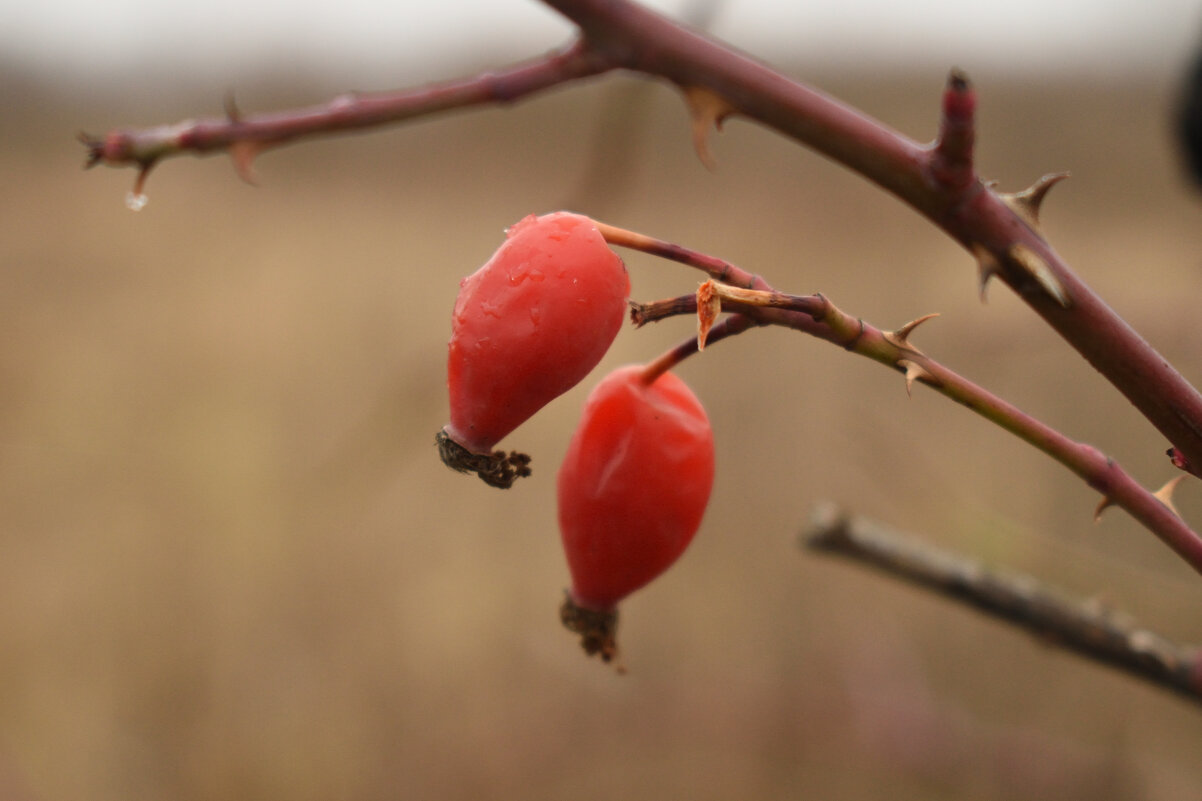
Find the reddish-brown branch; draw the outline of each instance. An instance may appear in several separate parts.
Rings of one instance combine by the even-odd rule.
[[[725,99],[733,114],[760,122],[838,161],[900,197],[953,237],[1019,294],[1047,322],[1120,390],[1184,457],[1189,469],[1197,474],[1202,464],[1202,395],[1082,282],[1044,239],[1030,219],[1013,208],[1009,197],[993,191],[971,176],[972,102],[955,87],[962,76],[953,75],[951,91],[945,98],[942,136],[934,147],[923,146],[819,92],[795,82],[747,56],[627,0],[543,0],[580,26],[588,42],[614,64],[667,79],[683,87],[701,87]]]
[[[258,151],[303,136],[364,128],[474,105],[510,101],[558,84],[620,67],[666,79],[722,110],[716,118],[738,116],[763,124],[838,161],[904,200],[959,242],[979,261],[982,277],[998,276],[1121,391],[1176,449],[1174,463],[1197,475],[1202,474],[1202,396],[1068,268],[1037,229],[1038,201],[1051,183],[1043,182],[1026,193],[998,194],[978,180],[972,160],[975,97],[965,78],[954,72],[944,97],[939,139],[924,146],[822,93],[791,80],[760,62],[627,0],[543,0],[578,25],[582,38],[558,53],[501,71],[423,89],[375,95],[345,96],[319,107],[245,117],[232,110],[225,118],[138,130],[117,130],[99,138],[85,137],[89,163],[132,164],[144,173],[161,158],[187,151],[201,153],[228,148],[245,178]]]
[[[1089,444],[1075,441],[929,357],[909,343],[908,337],[919,320],[894,332],[880,330],[860,318],[845,313],[822,295],[798,296],[763,290],[740,290],[736,293],[720,294],[722,310],[753,318],[756,322],[794,328],[819,337],[905,373],[907,388],[916,381],[927,385],[1054,458],[1103,495],[1105,506],[1120,506],[1202,575],[1202,540],[1163,499],[1136,482],[1117,462]],[[632,316],[639,325],[697,311],[697,297],[692,295],[644,304],[632,304]]]
[[[99,137],[80,135],[88,150],[86,167],[101,163],[113,166],[134,165],[145,170],[164,157],[190,152],[199,154],[245,146],[244,152],[231,151],[237,159],[251,158],[263,149],[304,137],[371,128],[460,108],[515,101],[559,84],[604,72],[610,67],[595,53],[578,41],[561,50],[501,70],[491,71],[465,79],[394,92],[342,95],[324,104],[299,109],[245,116],[228,104],[226,116],[141,129],[118,129]]]
[[[1202,539],[1159,496],[1145,489],[1110,458],[1091,445],[1075,441],[925,355],[908,341],[913,330],[928,317],[919,318],[895,331],[885,332],[840,310],[823,295],[799,296],[777,292],[765,280],[721,259],[676,244],[594,221],[607,241],[691,266],[738,290],[718,293],[722,309],[758,323],[794,328],[875,360],[904,373],[908,390],[915,380],[924,383],[1010,432],[1059,461],[1103,495],[1105,505],[1119,505],[1164,542],[1196,570],[1202,574]],[[631,319],[639,326],[674,316],[697,313],[697,295],[689,295],[650,303],[632,303]],[[696,341],[684,343],[672,352],[673,364],[697,351]],[[719,327],[714,325],[708,341],[717,341],[712,333]]]

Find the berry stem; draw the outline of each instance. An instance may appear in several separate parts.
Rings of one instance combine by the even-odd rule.
[[[662,374],[673,368],[685,359],[699,352],[698,337],[690,337],[662,354],[645,366],[641,378],[644,385],[650,385]],[[750,328],[761,324],[748,315],[733,314],[714,325],[707,338],[707,342],[712,343],[743,332]],[[693,301],[695,307],[695,296]]]

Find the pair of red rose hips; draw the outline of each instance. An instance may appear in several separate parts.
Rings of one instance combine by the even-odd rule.
[[[598,364],[622,326],[630,284],[625,268],[588,217],[562,212],[526,218],[509,229],[505,243],[481,269],[463,280],[454,309],[448,364],[451,421],[436,438],[444,461],[456,470],[477,472],[486,483],[505,488],[530,471],[526,455],[491,451],[498,442],[545,405],[577,384]],[[713,435],[703,407],[683,381],[673,374],[636,365],[619,368],[604,378],[589,396],[559,472],[557,486],[559,528],[573,584],[560,613],[564,624],[581,635],[585,650],[608,661],[616,655],[614,635],[618,602],[662,573],[681,555],[699,528],[712,485],[714,466]]]

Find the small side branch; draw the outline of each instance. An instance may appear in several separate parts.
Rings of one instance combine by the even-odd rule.
[[[934,315],[925,315],[893,331],[884,331],[841,310],[823,295],[795,296],[770,290],[735,288],[709,282],[698,292],[718,300],[720,310],[745,315],[759,323],[793,328],[826,340],[903,373],[908,392],[916,382],[925,384],[1035,447],[1075,473],[1104,497],[1098,511],[1110,505],[1120,506],[1202,575],[1202,538],[1186,524],[1170,505],[1167,487],[1164,495],[1145,489],[1114,460],[1089,444],[1078,442],[924,354],[909,340],[916,327]],[[643,304],[632,304],[632,318],[640,325],[678,315],[698,313],[698,294]]]
[[[262,151],[304,137],[354,131],[408,120],[454,109],[514,101],[551,87],[604,72],[611,66],[578,40],[561,50],[496,71],[489,71],[469,78],[401,91],[365,94],[344,94],[320,105],[265,114],[244,115],[228,100],[225,117],[193,120],[141,129],[117,129],[100,136],[79,135],[88,150],[86,165],[137,166],[143,175],[162,158],[189,153],[202,154],[223,150],[231,152],[240,175],[249,180],[251,160]]]
[[[973,608],[1036,635],[1046,642],[1126,673],[1202,704],[1202,651],[1196,646],[1179,644],[1141,626],[1126,615],[1093,601],[1076,601],[1030,577],[988,569],[980,563],[940,549],[862,518],[848,517],[829,507],[818,510],[802,544],[815,552],[841,556]]]
[[[975,111],[976,97],[966,76],[958,71],[952,71],[943,96],[939,134],[931,160],[931,172],[936,182],[954,195],[967,189],[977,181],[973,160],[973,150],[975,138]]]

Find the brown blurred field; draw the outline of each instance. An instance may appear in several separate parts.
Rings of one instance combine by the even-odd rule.
[[[56,87],[13,72],[5,80],[0,237],[0,796],[58,800],[327,799],[1186,799],[1202,797],[1202,719],[1197,708],[872,574],[799,551],[796,540],[813,506],[826,499],[996,565],[1016,568],[1126,610],[1173,638],[1201,640],[1202,581],[1119,511],[1093,525],[1094,493],[1046,458],[922,387],[909,400],[898,375],[826,344],[783,331],[755,331],[716,346],[680,369],[708,406],[717,433],[719,473],[706,525],[681,564],[624,605],[625,678],[584,657],[555,617],[566,575],[555,531],[554,473],[587,387],[559,399],[506,443],[533,453],[535,476],[506,494],[442,468],[431,441],[446,416],[443,362],[457,280],[489,256],[506,225],[528,213],[568,207],[728,258],[790,292],[819,292],[883,328],[938,310],[916,339],[926,351],[1076,437],[1100,446],[1151,486],[1173,476],[1157,434],[1000,285],[980,304],[969,257],[907,209],[848,172],[738,120],[713,142],[719,169],[707,173],[690,151],[685,111],[669,89],[616,77],[502,110],[474,111],[366,136],[312,142],[262,157],[259,189],[238,182],[224,158],[171,160],[150,177],[148,208],[134,215],[122,206],[132,171],[83,171],[74,133],[217,112],[222,86],[176,96],[124,86]],[[1062,255],[1195,383],[1202,380],[1202,200],[1180,178],[1167,127],[1174,86],[1167,78],[1068,83],[979,73],[981,171],[1016,191],[1048,171],[1073,171],[1045,207],[1045,228]],[[920,140],[933,136],[941,72],[868,78],[810,68],[804,76]],[[636,298],[651,299],[689,292],[699,279],[679,266],[629,255]],[[685,320],[624,332],[603,367],[650,358],[691,332]],[[316,81],[239,93],[247,110],[321,100],[336,88]],[[1178,499],[1185,516],[1202,521],[1202,493],[1186,484]]]

